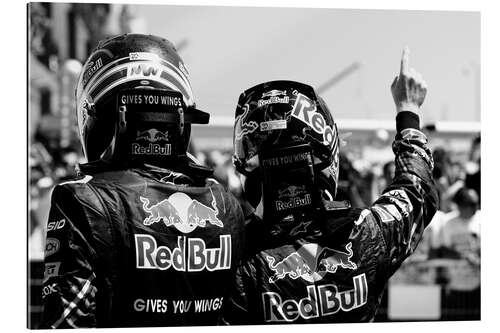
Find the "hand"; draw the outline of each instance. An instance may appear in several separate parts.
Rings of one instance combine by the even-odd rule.
[[[410,111],[418,114],[418,110],[424,101],[427,91],[427,85],[420,73],[416,72],[413,68],[409,68],[409,50],[407,46],[403,51],[401,62],[400,74],[396,76],[391,86],[391,90],[396,107],[397,112],[406,111]]]

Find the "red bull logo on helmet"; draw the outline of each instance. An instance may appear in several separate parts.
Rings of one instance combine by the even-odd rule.
[[[382,197],[386,198],[392,203],[399,208],[402,213],[404,217],[408,217],[411,213],[413,211],[413,207],[411,201],[405,191],[401,190],[392,190],[382,194]]]
[[[219,214],[215,198],[212,193],[212,198],[211,207],[204,204],[196,200],[191,199],[187,194],[180,192],[176,192],[169,197],[155,204],[151,204],[149,200],[141,196],[140,199],[143,204],[143,210],[148,214],[142,223],[147,226],[161,222],[168,227],[173,226],[178,230],[184,233],[189,233],[198,227],[205,227],[209,224],[223,228],[223,222],[216,216]]]
[[[276,209],[276,210],[280,211],[308,205],[312,203],[311,195],[310,194],[306,194],[303,198],[297,197],[292,198],[286,201],[277,200],[275,203]]]
[[[266,258],[270,269],[275,273],[269,279],[269,283],[275,283],[279,280],[286,278],[296,279],[301,278],[309,282],[313,282],[321,280],[328,273],[335,273],[340,268],[351,270],[357,269],[356,263],[351,260],[353,254],[351,241],[345,247],[346,251],[335,250],[328,247],[322,247],[314,243],[303,244],[300,248],[283,259],[278,261],[273,257],[268,255]]]
[[[156,128],[152,128],[147,130],[141,131],[137,131],[136,137],[135,141],[146,141],[149,143],[148,146],[144,146],[138,143],[133,143],[131,146],[132,150],[132,154],[137,155],[160,155],[167,156],[171,155],[171,144],[168,143],[169,139],[170,139],[168,131],[163,132],[156,129]],[[162,141],[168,142],[162,145],[157,142]],[[134,96],[137,97],[142,97],[140,96]]]
[[[151,129],[143,131],[137,131],[136,140],[143,140],[154,143],[161,140],[166,141],[168,141],[169,137],[169,135],[168,131],[162,132],[154,128],[151,128]]]
[[[318,134],[322,135],[323,140],[323,144],[329,147],[329,148],[333,148],[335,141],[336,136],[335,129],[329,126],[323,116],[317,110],[316,104],[310,99],[304,95],[298,92],[295,103],[292,110],[292,117],[294,117],[307,125]]]
[[[287,91],[285,90],[280,90],[275,89],[271,90],[262,94],[262,98],[278,96],[282,95],[286,95]]]
[[[94,63],[94,61],[90,61],[87,65],[83,74],[82,85],[85,86],[85,85],[88,81],[103,65],[103,63],[102,58],[98,58]]]
[[[257,101],[257,107],[261,107],[265,105],[281,103],[285,104],[289,103],[289,96],[286,95],[286,90],[283,91],[274,89],[275,90],[272,90],[262,94],[262,98]],[[264,99],[264,98],[268,98],[269,99]],[[284,97],[279,97],[282,96]]]
[[[162,145],[150,143],[149,145],[145,147],[140,145],[134,142],[131,146],[131,151],[133,155],[149,155],[170,156],[171,154],[171,144],[166,144],[162,146]]]
[[[262,293],[262,299],[264,311],[264,320],[267,322],[292,322],[298,319],[309,319],[333,315],[341,311],[347,312],[360,307],[366,304],[368,299],[368,286],[365,273],[353,277],[353,288],[345,291],[339,291],[335,284],[315,285],[311,285],[307,286],[307,296],[298,300],[293,299],[283,300],[279,294],[274,292],[270,292]]]
[[[280,211],[308,205],[312,203],[311,195],[307,191],[304,186],[299,186],[291,185],[281,190],[278,190],[278,200],[275,201],[275,206],[277,211]]]
[[[256,121],[246,121],[249,111],[249,105],[247,104],[246,103],[243,107],[244,112],[240,115],[236,117],[235,121],[234,136],[236,140],[240,140],[245,136],[252,133],[260,127]]]
[[[301,186],[291,185],[279,191],[278,192],[278,196],[281,198],[291,198],[307,193],[305,186]]]

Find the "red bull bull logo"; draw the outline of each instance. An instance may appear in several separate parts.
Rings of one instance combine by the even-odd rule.
[[[290,198],[294,197],[307,193],[305,189],[305,186],[299,186],[291,185],[286,188],[278,191],[278,196],[281,198]]]
[[[357,269],[357,265],[350,260],[353,254],[352,249],[352,244],[348,243],[346,246],[347,253],[326,247],[322,249],[318,257],[316,266],[319,271],[323,271],[331,273],[335,273],[338,267],[341,267],[345,269],[349,269],[353,270]]]
[[[286,90],[280,90],[274,89],[272,90],[262,94],[262,98],[278,96],[282,95],[286,95]]]
[[[208,223],[222,228],[223,224],[221,220],[217,218],[218,210],[214,195],[212,195],[211,207],[203,204],[196,200],[191,199],[187,194],[180,192],[176,192],[169,197],[155,204],[151,205],[149,199],[145,198],[141,196],[140,199],[143,204],[143,210],[148,214],[142,223],[147,226],[161,222],[168,227],[173,226],[183,233],[189,233],[198,227],[206,227]]]
[[[345,247],[346,251],[341,251],[325,247],[321,247],[317,244],[311,243],[305,244],[296,251],[292,253],[277,263],[275,258],[271,256],[266,257],[269,267],[275,274],[269,278],[269,283],[275,283],[279,280],[286,278],[296,279],[301,278],[309,282],[313,282],[321,280],[327,273],[336,273],[339,267],[344,269],[355,270],[357,266],[351,259],[353,255],[352,244],[350,241]]]
[[[240,115],[236,117],[235,121],[235,125],[234,134],[236,140],[240,140],[245,136],[248,134],[252,133],[256,130],[257,130],[259,126],[256,121],[246,121],[246,118],[249,112],[249,105],[245,104],[243,108],[244,112]]]
[[[137,155],[151,155],[170,156],[172,152],[171,151],[172,148],[170,143],[166,143],[160,144],[156,142],[163,141],[167,142],[170,140],[168,131],[162,132],[154,128],[143,131],[137,131],[136,137],[135,141],[147,141],[149,145],[145,146],[140,144],[136,142],[131,144],[131,150],[132,154]],[[140,96],[132,96],[135,97],[142,97]]]
[[[308,265],[300,255],[296,251],[281,261],[275,264],[275,258],[270,256],[265,257],[268,261],[269,267],[276,273],[271,277],[269,278],[269,282],[274,283],[278,280],[287,277],[287,276],[292,279],[296,279],[306,274],[309,275],[313,273],[313,272]]]
[[[305,186],[299,186],[291,185],[286,188],[278,191],[278,198],[280,199],[275,201],[275,206],[277,211],[280,211],[308,205],[312,203],[311,195],[305,190]]]
[[[169,137],[169,135],[168,131],[162,132],[154,128],[151,128],[151,129],[143,131],[137,131],[136,140],[144,140],[153,143],[163,140],[164,141],[168,141]]]
[[[360,307],[366,304],[368,299],[368,286],[365,273],[353,277],[353,289],[343,291],[339,291],[335,284],[313,285],[307,286],[307,296],[298,300],[293,299],[283,300],[279,294],[274,292],[270,292],[262,293],[262,299],[264,311],[264,320],[267,322],[292,322],[298,319],[309,319],[333,315],[341,311],[347,312]]]
[[[265,93],[263,93],[261,99],[259,99],[257,103],[258,107],[261,107],[265,105],[271,104],[282,103],[284,104],[289,103],[289,96],[286,96],[286,90],[283,91],[274,89]],[[269,99],[264,99],[264,98],[268,98]],[[279,97],[282,96],[284,97]]]
[[[219,235],[219,239],[220,245],[216,248],[207,248],[205,241],[200,238],[189,238],[185,236],[179,236],[177,246],[172,249],[166,246],[158,245],[154,237],[147,234],[135,234],[136,258],[136,268],[141,269],[151,269],[164,270],[173,269],[177,271],[190,272],[196,272],[204,270],[212,271],[230,269],[231,265],[231,235]]]

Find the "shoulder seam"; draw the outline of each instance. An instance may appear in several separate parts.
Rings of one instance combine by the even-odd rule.
[[[74,180],[67,181],[59,184],[60,185],[72,184],[79,183],[85,184],[89,182],[89,181],[93,179],[93,177],[89,175],[85,175],[82,179]]]

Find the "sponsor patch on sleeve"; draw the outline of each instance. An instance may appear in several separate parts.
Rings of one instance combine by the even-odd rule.
[[[401,131],[401,135],[404,140],[415,139],[416,139],[420,140],[426,143],[427,142],[427,138],[424,133],[416,129],[411,128],[407,128]]]
[[[45,281],[52,277],[59,275],[59,270],[61,263],[62,262],[50,262],[45,264],[44,277],[44,281]]]
[[[402,216],[401,214],[395,205],[391,204],[387,204],[378,206],[380,209],[384,210],[390,214],[393,218],[391,219],[402,220]]]
[[[392,190],[383,194],[382,197],[386,197],[392,203],[398,207],[399,207],[405,217],[409,215],[413,210],[413,207],[409,198],[406,192],[402,190]]]
[[[46,240],[45,253],[45,257],[51,256],[52,255],[58,252],[60,248],[60,243],[58,239],[54,238],[47,238]]]
[[[375,206],[373,207],[372,208],[373,212],[379,217],[382,222],[389,222],[394,220],[394,218],[385,210],[379,207]]]

